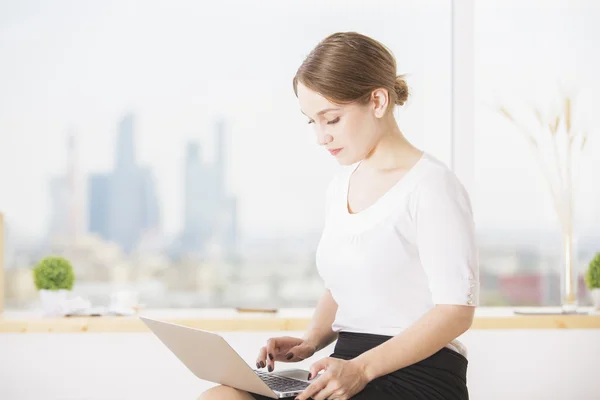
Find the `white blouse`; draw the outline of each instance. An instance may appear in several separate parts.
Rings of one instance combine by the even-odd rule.
[[[326,194],[326,219],[316,258],[318,271],[339,306],[332,328],[335,332],[343,331],[368,333],[395,336],[408,327],[437,304],[454,304],[476,306],[479,301],[479,276],[478,259],[472,210],[468,194],[453,172],[433,156],[425,152],[420,160],[389,190],[373,204],[359,213],[352,214],[348,211],[347,202],[349,179],[359,163],[346,167],[332,179]],[[466,356],[466,350],[460,342],[455,341],[447,345]]]

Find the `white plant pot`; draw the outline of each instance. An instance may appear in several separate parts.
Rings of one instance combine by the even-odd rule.
[[[592,299],[593,303],[593,306],[595,310],[600,310],[600,288],[596,288],[591,290]]]
[[[64,316],[68,311],[68,303],[70,292],[71,291],[63,289],[57,290],[51,290],[41,289],[39,293],[44,316]]]

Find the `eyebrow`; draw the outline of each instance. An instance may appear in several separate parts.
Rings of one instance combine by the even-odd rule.
[[[319,116],[331,111],[337,111],[341,109],[333,108],[327,108],[318,112],[317,115]],[[302,113],[309,118],[311,118],[307,115],[301,110]]]

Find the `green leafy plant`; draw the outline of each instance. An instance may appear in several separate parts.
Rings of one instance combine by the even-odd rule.
[[[589,289],[600,289],[600,253],[597,253],[590,263],[585,276],[586,283]]]
[[[72,265],[68,260],[62,257],[54,256],[50,256],[41,260],[33,269],[34,281],[35,285],[38,290],[46,289],[47,290],[58,290],[62,289],[71,290],[74,283],[75,277]]]

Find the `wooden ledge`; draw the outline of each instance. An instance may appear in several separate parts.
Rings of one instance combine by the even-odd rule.
[[[155,310],[143,310],[138,315],[129,317],[74,317],[56,318],[44,317],[34,312],[6,311],[0,318],[0,333],[43,333],[54,332],[58,333],[105,332],[148,332],[147,326],[137,317],[144,316],[211,331],[304,331],[309,325],[314,309],[282,309],[275,313],[245,313],[230,309],[157,309]],[[471,329],[475,330],[496,329],[600,329],[600,311],[586,315],[517,315],[512,308],[482,308],[477,309],[474,323]],[[543,308],[543,311],[555,311],[555,309]],[[587,308],[581,311],[590,313],[591,309]]]

